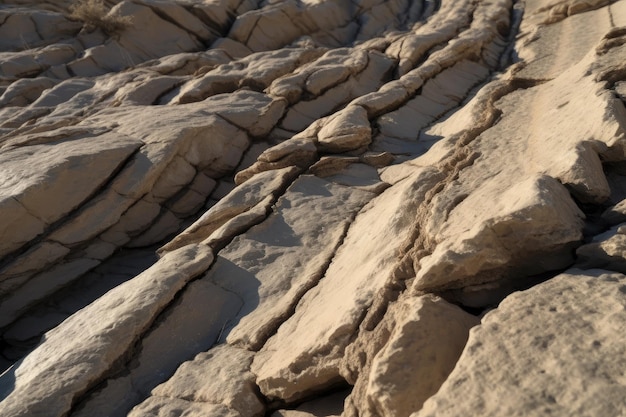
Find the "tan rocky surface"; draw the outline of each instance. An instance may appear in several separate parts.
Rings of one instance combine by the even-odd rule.
[[[619,416],[626,414],[623,349],[626,195],[626,0],[281,0],[277,1],[225,0],[7,0],[0,5],[0,373],[0,416],[229,416],[235,417],[545,415]]]
[[[219,405],[229,408],[229,412],[235,412],[242,416],[258,416],[263,414],[264,406],[257,395],[254,375],[248,370],[253,356],[252,352],[227,345],[221,345],[209,351],[198,354],[193,360],[182,364],[167,382],[156,387],[149,398],[132,410],[129,416],[140,416],[156,412],[156,403],[165,404],[157,406],[163,408],[174,407],[168,402],[176,403],[180,400],[196,403],[205,403]]]
[[[436,393],[451,371],[465,346],[470,328],[480,323],[479,319],[438,297],[429,294],[417,297],[407,297],[391,304],[382,321],[373,330],[364,325],[359,336],[348,348],[342,363],[342,375],[355,385],[345,404],[344,415],[349,416],[409,416],[412,411],[420,408],[425,400]]]
[[[531,289],[511,295],[482,319],[481,324],[471,331],[469,341],[455,369],[436,395],[427,400],[423,409],[412,416],[455,416],[475,413],[486,416],[521,416],[566,415],[572,413],[583,416],[622,414],[626,408],[624,377],[624,344],[613,335],[621,333],[625,318],[624,275],[601,270],[570,270]]]

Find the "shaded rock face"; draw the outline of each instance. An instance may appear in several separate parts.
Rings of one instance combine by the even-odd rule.
[[[625,415],[626,369],[623,347],[626,255],[626,2],[602,0],[282,1],[124,0],[39,2],[11,0],[0,8],[0,416],[147,416],[318,417]]]

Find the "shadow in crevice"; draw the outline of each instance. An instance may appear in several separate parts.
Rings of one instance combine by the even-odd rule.
[[[523,291],[551,279],[570,268],[571,265],[557,270],[553,270],[528,276],[511,276],[492,283],[457,289],[453,289],[435,293],[450,303],[457,305],[470,314],[477,316],[481,316],[487,311],[497,307],[504,299],[513,293],[519,291]]]
[[[3,353],[11,353],[5,355],[9,359],[18,360],[25,356],[43,341],[42,335],[57,326],[72,314],[93,302],[112,289],[138,275],[156,262],[157,258],[154,252],[155,247],[137,249],[123,249],[91,271],[83,275],[69,285],[59,290],[40,303],[35,305],[23,313],[17,320],[0,330],[0,346]]]
[[[344,380],[340,379],[331,385],[296,402],[287,404],[281,401],[276,401],[272,403],[268,404],[266,416],[279,417],[283,417],[288,414],[282,412],[293,410],[309,415],[322,416],[337,416],[342,415],[346,399],[351,393],[353,387]]]
[[[9,368],[0,375],[0,402],[7,398],[15,389],[15,373],[22,361],[20,361]]]

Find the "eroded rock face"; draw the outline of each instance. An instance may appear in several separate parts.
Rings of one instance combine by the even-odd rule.
[[[393,416],[408,416],[415,410],[420,409],[424,401],[437,392],[453,368],[465,345],[470,328],[479,324],[479,319],[440,298],[430,295],[408,297],[391,304],[382,321],[372,331],[362,328],[358,339],[347,349],[342,365],[342,375],[356,384],[346,403],[344,415]]]
[[[0,370],[0,416],[305,416],[540,415],[624,415],[625,366],[621,347],[626,203],[626,2],[605,0],[381,1],[309,0],[302,2],[115,0],[86,2],[13,0],[0,6]]]
[[[0,406],[3,414],[14,416],[38,416],[67,414],[78,397],[96,384],[132,351],[136,342],[151,325],[161,310],[169,304],[181,288],[212,262],[211,252],[204,246],[190,245],[170,254],[142,274],[109,292],[78,314],[73,316],[58,327],[47,334],[44,342],[25,358],[1,376],[4,398]],[[97,323],[91,323],[91,318],[99,316]]]
[[[623,380],[623,344],[611,335],[619,333],[624,321],[624,275],[600,270],[570,270],[529,290],[511,295],[495,310],[487,314],[471,333],[468,343],[456,367],[439,392],[427,401],[423,409],[413,416],[440,416],[479,413],[486,416],[505,415],[564,415],[574,410],[581,415],[620,415],[626,408]]]
[[[253,356],[252,352],[227,345],[220,345],[209,352],[201,353],[191,361],[183,363],[172,377],[165,383],[155,388],[149,398],[130,412],[129,416],[138,416],[163,413],[168,409],[173,409],[182,400],[192,403],[206,403],[218,405],[228,408],[230,413],[237,413],[242,416],[261,416],[265,408],[256,393],[253,374],[248,370]]]

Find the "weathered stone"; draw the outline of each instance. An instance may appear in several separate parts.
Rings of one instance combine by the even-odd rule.
[[[144,247],[160,243],[166,238],[170,238],[178,232],[180,232],[182,220],[175,215],[169,210],[166,209],[161,211],[155,220],[151,223],[149,228],[138,236],[131,239],[127,244],[128,247]]]
[[[358,50],[345,48],[341,48],[328,51],[322,56],[309,64],[297,69],[294,74],[282,77],[274,81],[267,91],[272,94],[284,97],[288,99],[290,103],[294,103],[300,100],[303,94],[307,93],[318,96],[328,89],[344,81],[351,75],[357,74],[363,70],[367,65],[367,52]]]
[[[359,106],[349,106],[344,110],[329,118],[321,129],[318,134],[318,146],[324,151],[338,153],[358,149],[368,145],[371,141],[371,129],[366,110]]]
[[[304,6],[294,1],[287,1],[280,4],[254,11],[239,17],[231,29],[230,37],[245,44],[249,48],[254,51],[270,50],[285,46],[301,36],[317,32],[330,31],[335,28],[345,26],[351,18],[346,8],[339,7],[333,2],[320,2],[313,5],[304,14]]]
[[[264,200],[268,196],[272,195],[274,199],[268,201],[267,209],[298,172],[294,167],[279,169],[258,174],[251,179],[236,188],[212,207],[194,223],[160,249],[160,254],[173,250],[190,243],[196,243],[208,238],[215,231],[231,219],[249,210]]]
[[[324,52],[319,49],[291,48],[272,51],[255,53],[233,62],[224,64],[208,72],[202,77],[189,82],[182,86],[180,92],[172,99],[171,103],[188,103],[202,100],[216,94],[232,92],[243,86],[250,86],[261,90],[267,87],[276,79],[292,71],[304,63],[314,59]]]
[[[172,400],[179,399],[197,403],[204,403],[219,404],[236,411],[239,415],[253,417],[261,415],[265,408],[255,392],[254,376],[249,370],[253,355],[252,352],[227,345],[219,345],[206,352],[198,354],[193,360],[183,363],[169,380],[154,389],[150,398],[159,397]],[[136,409],[141,409],[143,405],[139,405]]]
[[[1,253],[5,254],[16,249],[23,243],[35,237],[37,231],[42,232],[44,227],[62,218],[82,204],[93,194],[97,192],[122,163],[141,146],[141,142],[111,134],[105,134],[94,138],[83,138],[57,143],[53,146],[45,145],[37,145],[3,152],[0,159],[4,172],[2,184],[3,204],[7,211],[2,215],[3,223],[0,227],[6,237],[0,245]],[[19,217],[22,233],[10,232]]]
[[[582,268],[601,268],[626,273],[626,235],[626,229],[622,223],[599,235],[595,236],[591,242],[581,246],[576,251],[576,266]]]
[[[317,164],[310,168],[316,175],[324,178],[329,181],[339,184],[345,185],[379,194],[390,185],[381,180],[376,169],[368,165],[360,163],[346,163],[339,161],[336,167],[327,166],[331,164],[326,163],[324,167],[321,167]],[[328,158],[332,161],[333,158]]]
[[[119,43],[127,52],[127,58],[143,61],[152,58],[156,58],[183,51],[190,51],[199,49],[202,45],[197,38],[170,20],[177,20],[169,16],[167,20],[160,17],[156,9],[148,2],[142,4],[129,1],[122,1],[111,10],[110,14],[120,16],[132,16],[132,24],[124,28],[121,34]],[[194,22],[200,23],[188,14],[185,25],[192,27]],[[154,4],[160,4],[167,7],[167,2],[154,2]],[[169,7],[176,7],[180,9],[179,5],[173,5]]]
[[[305,169],[315,162],[318,156],[317,148],[315,145],[315,139],[307,136],[294,136],[293,138],[268,149],[259,155],[258,160],[249,167],[237,173],[235,177],[236,184],[240,185],[254,176],[265,171],[282,169],[287,167]]]
[[[361,370],[344,415],[374,416],[407,416],[421,408],[424,401],[437,392],[454,367],[465,346],[470,328],[479,323],[477,318],[436,296],[426,295],[425,296],[405,298],[392,305],[385,314],[384,322],[378,325],[382,331],[363,332],[359,343],[369,346],[373,338],[381,339],[381,349],[370,358],[365,370]],[[351,368],[356,365],[349,362],[363,356],[358,343],[348,348],[344,366]]]
[[[51,88],[56,84],[55,80],[45,77],[39,77],[32,79],[21,79],[16,81],[7,87],[5,91],[0,96],[0,106],[24,106],[36,100],[44,90]]]
[[[282,78],[273,83],[268,90],[282,96],[295,103],[287,111],[284,118],[281,122],[281,127],[292,132],[299,132],[306,128],[318,119],[331,113],[330,109],[338,109],[342,107],[353,99],[376,90],[380,87],[387,73],[392,69],[393,63],[388,57],[376,51],[368,51],[345,49],[338,50],[329,52],[295,75]],[[306,90],[306,80],[319,72],[334,71],[344,67],[349,70],[349,75],[346,79],[340,78],[335,84],[331,83],[317,96],[309,100],[302,100],[301,98],[310,94]]]
[[[53,42],[68,36],[75,35],[82,26],[78,23],[69,21],[66,17],[57,12],[43,10],[39,8],[34,9],[24,8],[11,8],[13,9],[3,10],[0,18],[3,23],[0,32],[1,46],[2,50],[14,50],[25,44],[34,44]]]
[[[48,334],[43,342],[26,358],[15,365],[1,376],[3,401],[0,405],[0,411],[7,416],[39,416],[62,415],[70,411],[73,401],[101,380],[106,373],[114,370],[115,365],[132,347],[134,343],[150,325],[160,311],[173,299],[175,295],[188,281],[208,267],[213,257],[208,248],[196,245],[191,245],[170,254],[138,277],[116,288],[66,321]],[[94,316],[102,317],[96,322],[91,322]]]
[[[455,36],[459,27],[463,27],[469,23],[472,12],[470,2],[466,0],[452,2],[442,2],[442,7],[432,18],[432,25],[427,25],[417,28],[414,33],[397,40],[390,45],[386,52],[392,56],[396,57],[400,60],[399,64],[400,74],[403,75],[410,71],[420,59],[422,59],[425,53],[434,47],[439,44],[444,44]]]
[[[601,270],[570,270],[565,273],[526,291],[515,293],[503,301],[497,309],[487,314],[480,325],[471,331],[468,343],[453,372],[435,396],[426,401],[423,409],[413,416],[454,416],[478,413],[483,416],[520,415],[530,416],[555,415],[618,415],[626,409],[624,375],[624,345],[612,336],[622,331],[625,315],[623,289],[626,276]]]
[[[582,239],[583,214],[571,199],[565,188],[555,180],[549,177],[542,176],[528,179],[506,190],[499,184],[484,185],[454,207],[440,233],[436,238],[438,242],[434,252],[420,261],[421,267],[412,288],[418,291],[457,288],[487,282],[498,278],[500,274],[514,268],[517,275],[531,275],[566,266],[572,263],[571,249]],[[468,217],[472,219],[470,225],[467,221]],[[534,219],[530,224],[527,219]]]
[[[14,280],[8,280],[8,286],[3,285],[2,288],[6,294],[3,298],[0,308],[0,326],[4,326],[10,323],[18,317],[31,306],[62,288],[75,279],[99,264],[99,261],[94,259],[76,259],[61,263],[58,263],[53,267],[36,275],[25,282],[15,283]]]
[[[125,416],[134,405],[147,396],[152,388],[163,382],[175,371],[179,364],[191,358],[196,352],[209,349],[218,339],[226,323],[241,307],[241,302],[236,295],[222,289],[207,281],[198,280],[189,284],[179,295],[174,303],[165,310],[147,334],[143,335],[136,354],[118,374],[108,378],[104,387],[94,390],[84,398],[79,409],[71,415],[78,417],[95,416],[110,417]]]
[[[372,198],[374,194],[327,182],[313,176],[300,176],[277,202],[275,212],[267,220],[234,239],[219,255],[215,264],[204,278],[240,296],[244,302],[242,309],[225,330],[226,342],[254,350],[261,348],[267,339],[290,313],[302,295],[317,283],[322,276],[355,213]]]
[[[174,88],[181,83],[183,77],[167,76],[155,76],[144,79],[142,76],[137,78],[131,83],[118,91],[115,97],[115,102],[124,105],[152,105],[166,93]]]
[[[257,382],[264,395],[290,401],[304,397],[314,391],[323,389],[341,379],[338,368],[345,348],[350,342],[365,312],[370,305],[373,294],[387,283],[396,263],[396,255],[399,247],[389,242],[397,242],[409,232],[408,226],[412,223],[412,214],[426,193],[438,179],[438,172],[433,169],[417,169],[412,176],[388,189],[366,206],[356,218],[343,242],[318,285],[307,293],[298,304],[294,315],[288,319],[268,341],[255,357],[251,370],[258,376]]]
[[[404,139],[416,139],[420,131],[439,117],[459,104],[471,88],[486,78],[488,71],[486,67],[477,63],[465,60],[443,71],[433,79],[426,82],[420,95],[409,101],[402,107],[379,118],[379,123],[381,127],[381,133],[386,135]]]
[[[0,377],[1,416],[254,416],[275,412],[287,416],[407,416],[426,403],[426,415],[621,415],[625,411],[620,341],[622,275],[579,271],[548,280],[571,265],[625,270],[622,225],[626,219],[626,88],[626,2],[599,0],[426,0],[305,0],[269,1],[110,0],[93,2],[10,0],[0,7],[0,173],[0,277],[0,370],[18,363]],[[474,318],[452,303],[481,316],[492,307],[451,374]],[[165,243],[161,261],[153,251]]]
[[[222,225],[210,234],[202,243],[207,245],[214,249],[216,252],[220,250],[235,237],[243,233],[253,226],[259,224],[268,217],[272,205],[276,200],[273,195],[269,195],[257,204],[246,211],[228,220]]]

